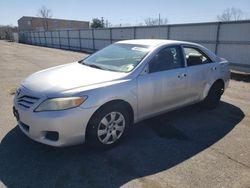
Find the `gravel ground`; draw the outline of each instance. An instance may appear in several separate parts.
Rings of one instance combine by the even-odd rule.
[[[0,166],[0,187],[123,187],[193,187],[250,187],[250,83],[231,80],[229,88],[222,97],[222,101],[218,108],[211,111],[203,110],[195,105],[171,112],[142,122],[134,126],[127,138],[119,146],[107,151],[97,151],[89,149],[82,145],[63,148],[56,148],[36,143],[28,138],[16,127],[16,123],[12,113],[12,107],[13,93],[22,80],[31,73],[45,68],[70,62],[81,59],[85,54],[74,52],[6,42],[0,40]]]

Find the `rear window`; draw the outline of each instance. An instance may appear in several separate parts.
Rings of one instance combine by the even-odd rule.
[[[212,62],[210,58],[203,52],[200,50],[196,48],[190,47],[184,47],[184,50],[187,63],[187,66],[191,66],[205,64],[210,63]]]

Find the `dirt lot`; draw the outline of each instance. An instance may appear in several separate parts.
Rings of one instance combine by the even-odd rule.
[[[210,111],[202,110],[196,105],[162,115],[162,116],[139,123],[132,129],[127,139],[114,149],[106,151],[95,151],[87,149],[84,145],[62,148],[55,148],[37,143],[29,139],[16,127],[16,123],[12,113],[12,93],[19,84],[21,80],[34,71],[80,59],[85,54],[73,52],[12,43],[0,41],[0,166],[0,187],[111,187],[184,187],[250,187],[250,83],[231,80],[229,88],[224,95],[221,103],[217,109]]]

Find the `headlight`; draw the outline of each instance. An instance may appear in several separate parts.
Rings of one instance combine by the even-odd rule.
[[[70,97],[58,98],[48,99],[42,102],[35,110],[35,112],[48,111],[64,110],[67,109],[76,107],[81,105],[87,98],[87,96],[83,96],[85,97]]]

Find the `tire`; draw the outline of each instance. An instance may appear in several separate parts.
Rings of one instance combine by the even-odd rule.
[[[213,109],[217,107],[220,102],[221,96],[223,93],[223,85],[219,82],[217,82],[213,84],[209,91],[207,96],[206,97],[203,101],[202,104],[205,108],[209,109]]]
[[[129,126],[130,120],[129,112],[128,111],[123,105],[113,103],[115,104],[110,104],[102,107],[92,116],[88,124],[86,134],[86,144],[89,146],[96,148],[107,149],[112,147],[119,143],[125,136],[127,134]]]

